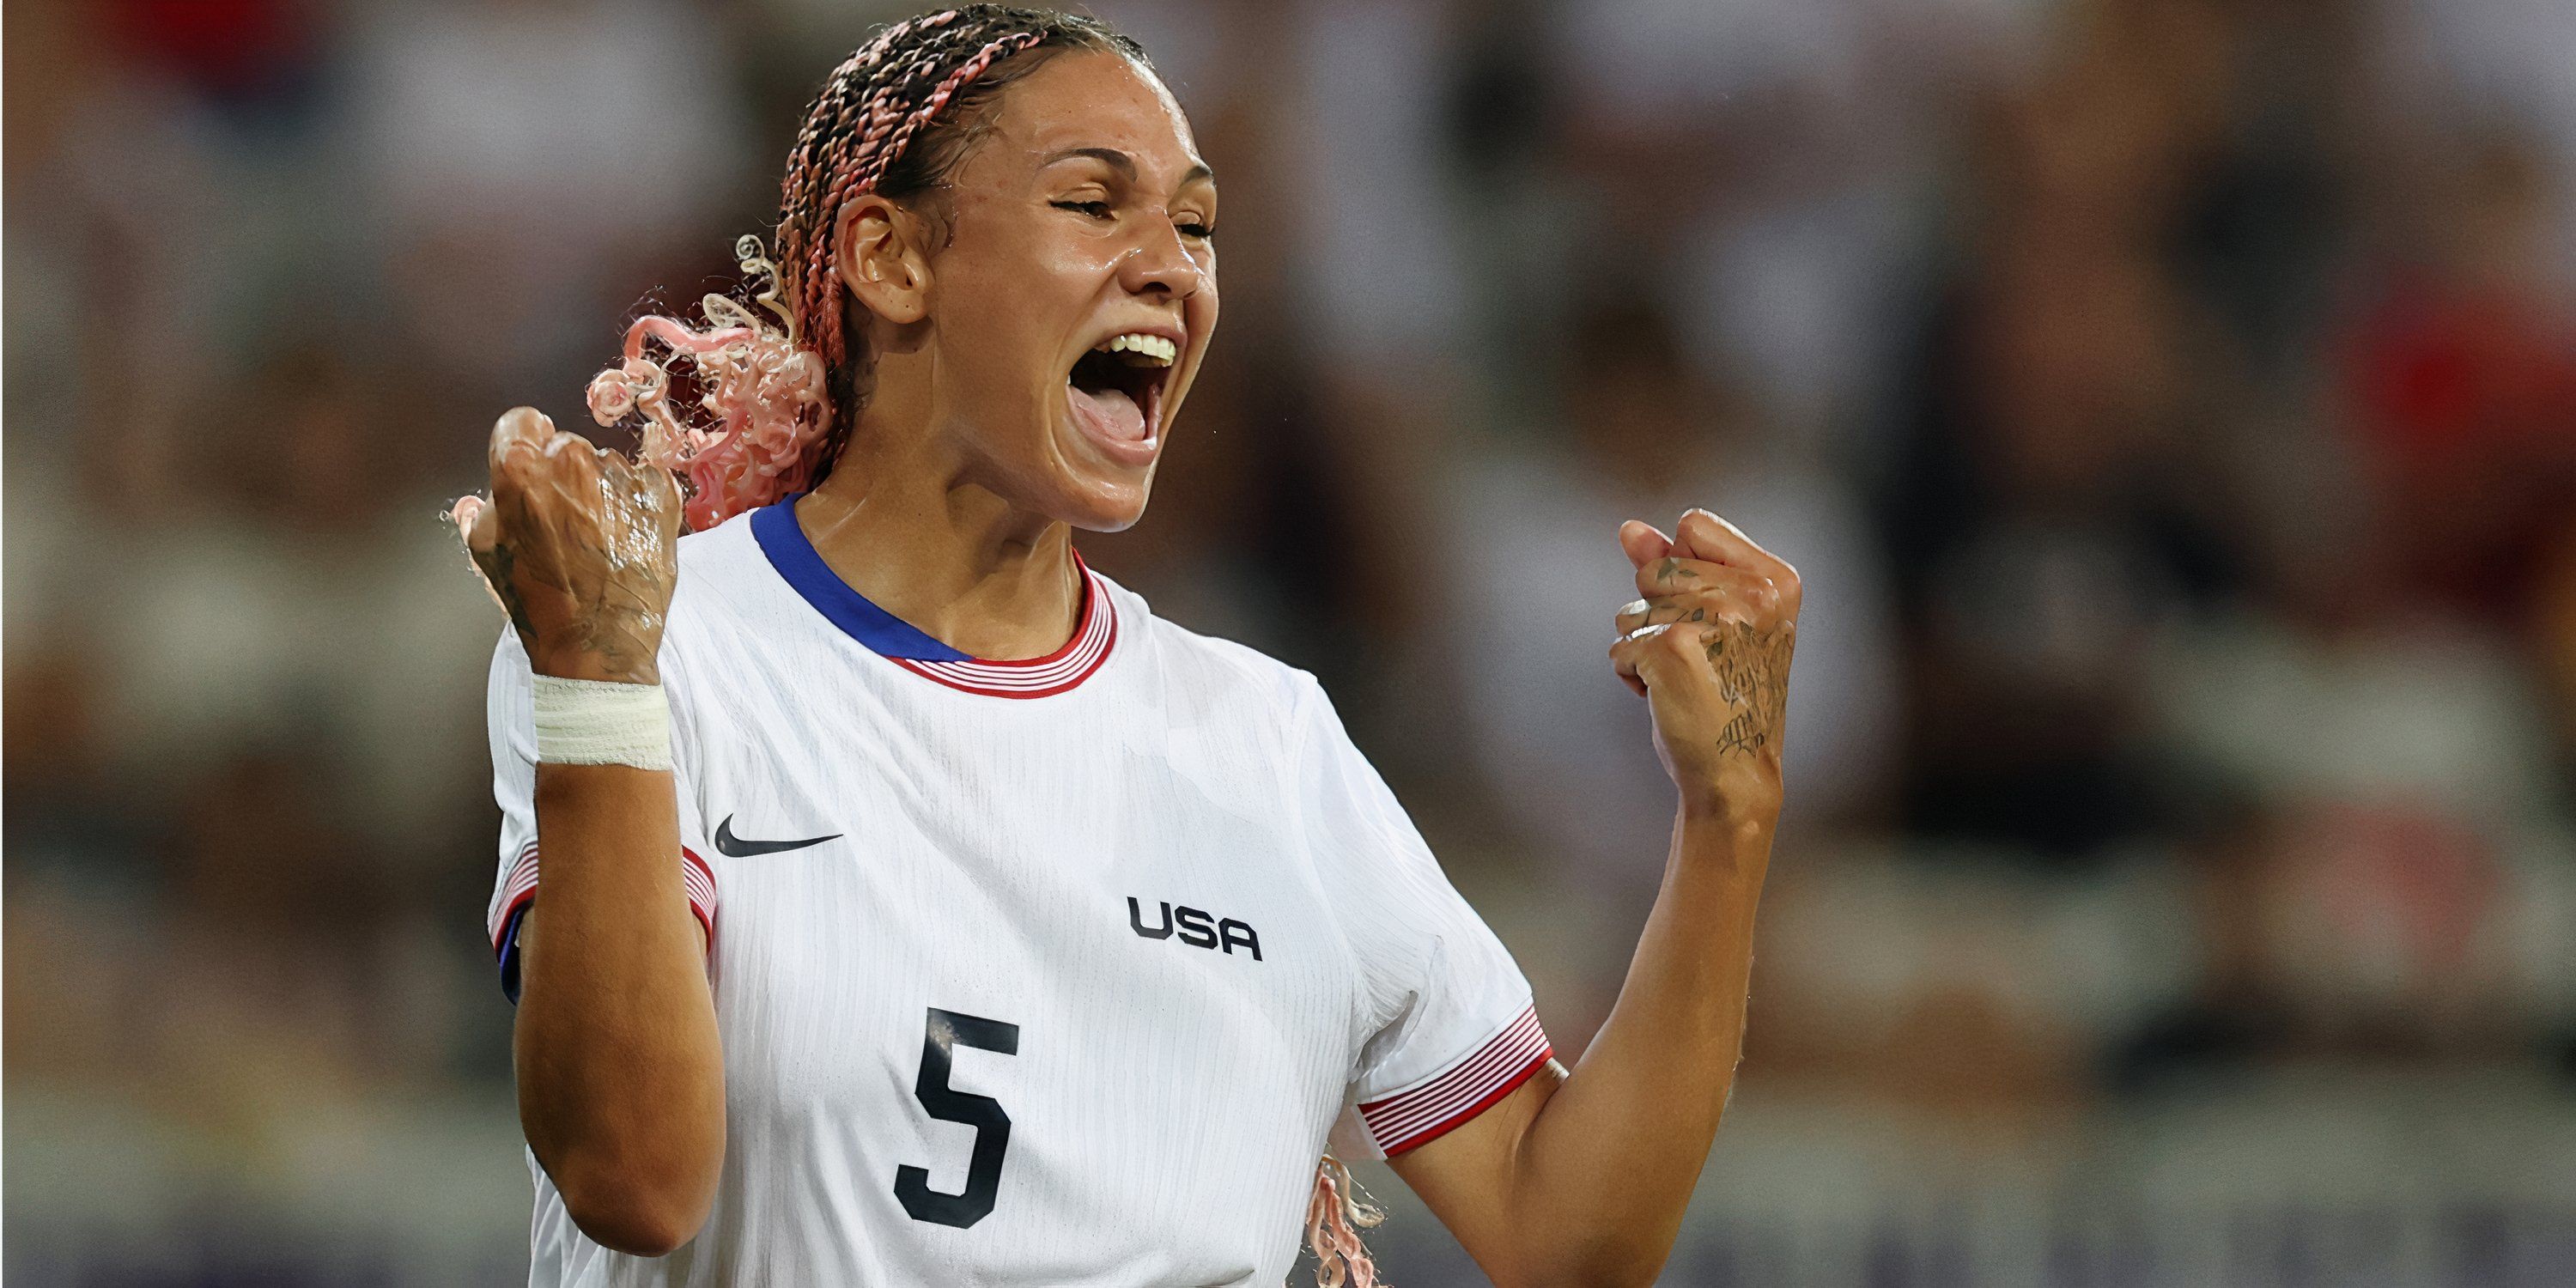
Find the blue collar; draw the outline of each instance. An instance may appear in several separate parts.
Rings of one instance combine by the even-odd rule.
[[[752,512],[750,519],[753,536],[775,569],[796,592],[826,618],[868,649],[884,657],[944,662],[972,661],[971,656],[943,643],[864,598],[829,568],[799,526],[792,507],[802,492]]]

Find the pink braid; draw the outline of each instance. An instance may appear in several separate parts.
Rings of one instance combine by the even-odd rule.
[[[805,268],[807,274],[800,302],[799,316],[815,319],[814,337],[827,362],[836,365],[846,358],[841,330],[840,279],[831,269],[832,248],[827,234],[836,224],[840,208],[849,199],[873,190],[886,171],[902,156],[920,128],[933,119],[958,91],[986,69],[997,58],[1036,45],[1043,37],[1038,33],[1022,31],[987,44],[943,80],[922,105],[907,113],[898,113],[890,101],[893,86],[881,89],[869,100],[865,131],[832,175],[827,194],[813,217],[816,234]],[[955,17],[953,10],[922,21],[925,28],[943,27]],[[912,67],[915,74],[927,76],[937,65],[927,57]]]
[[[1328,1154],[1319,1161],[1307,1217],[1308,1245],[1318,1260],[1316,1276],[1320,1288],[1381,1288],[1373,1261],[1358,1233],[1382,1223],[1385,1213],[1363,1201],[1346,1165]]]
[[[758,299],[775,321],[722,296],[706,296],[703,329],[662,315],[640,318],[628,329],[621,363],[599,374],[589,389],[590,410],[603,427],[637,415],[643,420],[643,458],[681,473],[690,485],[683,512],[694,531],[810,486],[826,465],[834,412],[828,375],[849,360],[832,234],[843,204],[874,189],[956,97],[996,62],[1082,27],[1086,20],[982,5],[921,15],[889,27],[843,61],[817,97],[786,165],[776,263],[749,237],[736,247],[744,271],[766,285]],[[707,423],[672,405],[669,360],[689,363]],[[1095,23],[1079,39],[1111,40]]]
[[[590,384],[587,401],[596,422],[609,427],[636,413],[645,420],[640,456],[651,464],[680,472],[690,485],[683,513],[692,530],[705,530],[732,515],[804,488],[819,461],[810,449],[822,440],[832,416],[820,357],[795,345],[791,329],[768,323],[731,298],[710,294],[701,307],[711,325],[702,331],[663,315],[639,318],[628,330],[621,364],[600,373]],[[655,340],[688,365],[701,390],[699,403],[716,418],[712,426],[684,424],[669,403],[670,372],[647,353]],[[754,283],[769,283],[757,298],[762,305],[779,314],[774,266],[761,254],[757,238],[745,237],[736,245],[742,268]]]

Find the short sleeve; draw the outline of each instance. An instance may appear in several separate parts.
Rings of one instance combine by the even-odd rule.
[[[538,889],[540,868],[534,793],[536,764],[532,668],[514,632],[505,629],[493,657],[487,689],[487,726],[493,769],[493,792],[501,813],[497,883],[487,908],[486,932],[494,947],[504,993],[515,1004],[519,993],[517,930]],[[692,911],[705,928],[712,944],[718,899],[714,873],[701,855],[705,847],[703,826],[693,793],[683,789],[678,796],[683,884]],[[688,766],[678,765],[685,783]]]
[[[1333,1135],[1334,1149],[1350,1156],[1392,1156],[1419,1147],[1462,1125],[1521,1085],[1552,1058],[1553,1051],[1536,1017],[1529,983],[1499,939],[1452,886],[1404,809],[1347,734],[1323,694],[1309,683],[1300,723],[1303,748],[1296,756],[1305,833],[1366,981],[1371,1029],[1349,1074],[1348,1109]]]

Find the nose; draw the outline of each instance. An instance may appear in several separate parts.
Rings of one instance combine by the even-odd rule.
[[[1145,231],[1122,257],[1119,266],[1120,286],[1131,294],[1177,301],[1196,295],[1206,284],[1211,268],[1201,260],[1205,250],[1186,241],[1169,217],[1152,217],[1141,221]]]

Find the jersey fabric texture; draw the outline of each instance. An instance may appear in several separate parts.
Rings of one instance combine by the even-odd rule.
[[[532,1286],[1281,1284],[1293,1265],[1317,1156],[1399,1153],[1439,1137],[1517,1087],[1551,1057],[1522,972],[1441,870],[1310,675],[1154,618],[1142,600],[1088,569],[1080,627],[1057,655],[1018,663],[971,659],[874,606],[831,573],[800,530],[789,500],[685,538],[659,664],[671,705],[685,888],[710,937],[708,969],[726,1064],[727,1145],[712,1215],[692,1243],[658,1260],[616,1254],[581,1236],[533,1155]],[[507,631],[492,663],[488,715],[502,830],[488,929],[514,997],[516,925],[541,891],[529,663]]]

